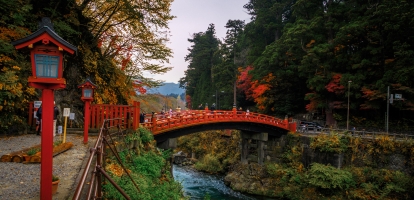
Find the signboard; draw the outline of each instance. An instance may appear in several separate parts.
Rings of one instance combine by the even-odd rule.
[[[74,120],[75,118],[75,113],[70,113],[69,118],[70,120]]]
[[[42,101],[34,101],[34,108],[40,108],[41,104],[42,104]]]
[[[401,99],[402,98],[402,94],[395,94],[395,99]]]
[[[62,129],[63,131],[62,127],[63,126],[58,126],[58,134],[62,134]]]
[[[63,116],[65,117],[69,117],[70,113],[70,108],[64,108]]]

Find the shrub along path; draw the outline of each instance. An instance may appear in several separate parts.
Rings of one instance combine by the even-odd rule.
[[[39,199],[40,195],[40,163],[31,164],[27,164],[11,162],[0,162],[0,167],[1,171],[0,176],[0,199],[19,200],[23,199],[32,200]],[[68,134],[65,141],[73,143],[73,147],[66,151],[58,155],[53,158],[53,174],[59,176],[60,180],[59,187],[57,193],[53,195],[53,199],[70,199],[71,196],[76,188],[75,182],[80,172],[84,160],[89,154],[89,147],[93,145],[96,139],[96,136],[89,137],[89,144],[85,145],[83,143],[83,136]],[[0,141],[0,155],[2,155],[14,152],[40,144],[41,137],[34,134],[27,134],[25,135],[1,138]],[[54,141],[61,140],[57,136]]]

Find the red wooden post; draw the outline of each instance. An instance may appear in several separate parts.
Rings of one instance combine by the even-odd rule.
[[[52,200],[52,182],[53,160],[53,124],[54,102],[54,93],[52,89],[43,89],[42,94],[42,123],[41,146],[41,168],[40,191],[40,199]]]
[[[92,105],[94,106],[91,105],[91,121],[90,127],[93,128],[95,128],[95,120],[96,118],[95,119],[96,114],[95,116],[96,110],[96,105]]]
[[[33,107],[34,109],[34,104],[33,102],[29,102],[29,116],[28,123],[31,127],[33,125],[33,121],[36,121],[32,119],[34,119],[34,111]]]
[[[156,131],[157,119],[155,112],[153,115],[152,113],[152,119],[151,117],[152,125],[152,131]]]
[[[85,101],[84,114],[84,139],[83,143],[86,144],[88,143],[88,132],[89,128],[90,114],[90,101],[88,100]]]
[[[133,129],[136,130],[139,128],[140,112],[140,102],[138,102],[134,101],[133,104],[134,108],[133,106]]]

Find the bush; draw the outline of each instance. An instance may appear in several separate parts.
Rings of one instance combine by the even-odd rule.
[[[212,173],[218,173],[222,171],[223,171],[223,167],[220,162],[218,158],[210,154],[206,154],[200,161],[195,164],[195,168],[198,170],[204,171]]]
[[[153,134],[148,129],[141,127],[138,129],[139,131],[142,143],[147,143],[153,140],[154,140]]]
[[[310,170],[309,170],[307,175],[308,183],[313,186],[319,189],[323,190],[327,190],[332,192],[336,190],[347,190],[350,188],[355,186],[355,182],[351,173],[347,171],[338,169],[331,166],[327,166],[322,164],[313,163]]]
[[[346,151],[348,147],[349,140],[345,137],[343,137],[337,134],[319,134],[317,137],[311,138],[310,148],[317,150],[321,152],[342,153]]]

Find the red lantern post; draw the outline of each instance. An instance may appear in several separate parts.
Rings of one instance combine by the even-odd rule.
[[[94,83],[93,84],[89,78],[87,78],[87,80],[83,83],[78,86],[78,88],[82,88],[82,95],[81,100],[85,102],[84,113],[84,139],[83,143],[86,144],[88,143],[88,132],[90,116],[90,104],[93,99],[94,89],[98,88],[97,87]]]
[[[41,151],[41,166],[40,189],[40,199],[45,200],[52,200],[52,182],[53,160],[53,124],[54,102],[54,90],[66,88],[66,80],[62,77],[63,71],[63,51],[73,55],[77,48],[64,40],[54,32],[53,26],[49,18],[43,18],[38,30],[26,37],[16,41],[12,42],[16,49],[20,49],[27,48],[31,51],[32,75],[28,79],[29,86],[43,90],[42,91],[42,120]]]

